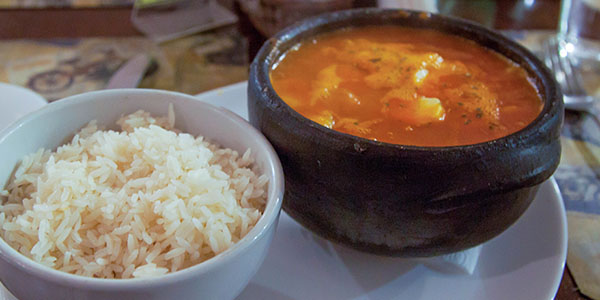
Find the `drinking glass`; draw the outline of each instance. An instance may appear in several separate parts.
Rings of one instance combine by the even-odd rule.
[[[552,67],[557,76],[557,80],[563,87],[563,92],[567,97],[577,92],[578,85],[586,96],[600,96],[600,0],[562,0],[558,34],[546,43],[552,46],[558,55],[554,60],[558,62]],[[569,106],[565,97],[565,105]],[[548,56],[545,61],[549,61]]]
[[[600,61],[600,0],[563,0],[561,10],[559,25],[559,38],[563,41],[567,54],[573,54],[578,57]]]

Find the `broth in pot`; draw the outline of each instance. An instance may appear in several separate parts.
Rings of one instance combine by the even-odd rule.
[[[511,134],[525,127],[539,115],[543,105],[539,94],[525,70],[505,57],[464,38],[426,29],[415,29],[392,26],[370,26],[358,28],[351,28],[325,34],[298,44],[286,53],[273,67],[270,73],[271,82],[278,95],[291,107],[302,115],[330,129],[373,140],[396,144],[420,146],[452,146],[474,144],[492,140]]]

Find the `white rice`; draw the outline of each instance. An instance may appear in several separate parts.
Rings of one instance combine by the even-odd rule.
[[[256,223],[264,210],[268,177],[264,175],[258,176],[252,169],[253,162],[249,149],[241,156],[235,151],[218,147],[190,134],[178,133],[173,130],[174,116],[171,109],[167,118],[154,118],[142,110],[122,118],[117,122],[124,132],[99,131],[94,120],[75,135],[70,143],[60,147],[54,152],[42,149],[23,158],[14,176],[2,194],[5,199],[0,204],[0,234],[5,241],[21,253],[37,262],[65,272],[99,278],[123,278],[156,276],[186,268],[206,260],[225,250],[245,236]]]

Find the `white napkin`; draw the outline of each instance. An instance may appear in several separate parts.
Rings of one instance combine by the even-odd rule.
[[[476,266],[481,252],[482,246],[480,245],[475,247],[458,252],[440,256],[423,259],[421,261],[424,265],[433,270],[443,273],[461,274],[472,275]]]

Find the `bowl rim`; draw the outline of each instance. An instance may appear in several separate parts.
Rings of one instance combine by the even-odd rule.
[[[341,142],[352,145],[360,152],[361,145],[377,149],[383,147],[388,150],[396,150],[392,155],[407,151],[423,153],[444,152],[453,153],[471,149],[478,150],[523,143],[524,139],[518,137],[525,136],[529,138],[538,135],[539,126],[552,119],[554,114],[560,114],[563,108],[562,94],[549,69],[536,56],[523,46],[499,33],[472,21],[450,16],[423,11],[404,9],[372,8],[358,8],[326,13],[297,22],[285,28],[266,41],[259,50],[250,67],[250,82],[257,83],[254,88],[261,93],[260,99],[268,98],[289,117],[299,123],[307,125],[309,129],[326,138],[322,140],[323,144],[333,144]],[[354,28],[363,26],[396,25],[392,23],[388,24],[339,25],[339,23],[350,20],[373,16],[378,17],[387,17],[393,20],[397,18],[407,18],[420,19],[420,23],[429,20],[446,24],[450,28],[458,30],[464,33],[478,34],[485,36],[485,40],[503,45],[512,53],[523,58],[523,64],[519,64],[506,55],[473,39],[443,30],[442,33],[458,36],[471,41],[516,63],[530,73],[524,66],[529,66],[536,71],[535,77],[540,79],[540,86],[533,84],[541,95],[543,106],[536,118],[523,128],[517,131],[499,138],[478,143],[450,146],[422,146],[398,144],[377,141],[341,132],[325,127],[303,116],[288,105],[276,92],[271,83],[269,73],[271,69],[288,50],[307,38],[300,38],[294,44],[290,43],[305,32],[313,30],[318,32],[308,36],[314,36],[346,28]],[[412,28],[418,28],[438,30],[432,27],[408,26]],[[287,43],[291,46],[281,50],[282,45]],[[250,92],[254,84],[248,84]],[[562,123],[562,117],[559,115],[559,122]],[[256,78],[251,77],[255,74]]]
[[[151,94],[166,95],[180,98],[191,103],[220,116],[226,122],[236,123],[263,146],[267,165],[263,173],[269,177],[269,185],[266,205],[262,215],[253,228],[241,239],[226,250],[209,259],[184,269],[162,275],[152,277],[117,279],[88,277],[69,273],[46,266],[20,253],[0,237],[0,258],[17,268],[35,277],[43,278],[44,280],[67,286],[74,286],[85,289],[99,290],[108,288],[119,291],[140,288],[147,286],[164,286],[177,282],[192,279],[197,276],[217,268],[243,253],[258,240],[267,234],[269,228],[276,225],[281,209],[284,187],[282,166],[275,151],[270,143],[259,131],[238,115],[226,109],[209,104],[189,95],[177,92],[151,89],[111,89],[84,93],[67,97],[49,104],[34,112],[27,115],[15,122],[0,133],[0,144],[23,124],[31,121],[43,115],[54,113],[66,107],[91,102],[101,101],[105,97],[122,97],[126,95],[138,94],[145,95]]]

